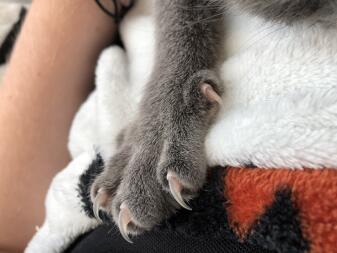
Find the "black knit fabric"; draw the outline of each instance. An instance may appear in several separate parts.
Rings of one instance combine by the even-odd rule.
[[[127,242],[121,237],[117,228],[112,225],[103,225],[95,230],[79,239],[73,246],[68,249],[65,253],[276,253],[271,251],[267,251],[252,245],[244,244],[234,240],[228,240],[221,236],[216,237],[212,236],[205,236],[196,238],[190,237],[175,233],[169,230],[165,230],[147,233],[133,238],[133,245]]]

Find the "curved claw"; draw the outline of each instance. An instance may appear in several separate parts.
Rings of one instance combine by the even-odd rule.
[[[95,217],[99,222],[103,223],[103,222],[99,215],[99,212],[101,208],[101,203],[100,199],[102,195],[102,189],[99,189],[93,203],[93,212]]]
[[[220,96],[216,93],[214,89],[210,84],[205,83],[201,85],[201,90],[203,94],[204,94],[206,98],[212,102],[216,102],[220,105],[223,105],[223,102]]]
[[[181,193],[182,189],[182,185],[181,184],[178,180],[176,176],[172,175],[172,174],[170,171],[167,175],[167,179],[169,184],[170,191],[174,199],[184,208],[191,211],[193,209],[189,206],[188,206],[182,197]]]
[[[118,225],[120,232],[122,236],[127,242],[132,243],[133,243],[129,236],[127,232],[127,228],[131,221],[131,217],[129,209],[127,208],[124,202],[123,202],[120,208],[119,218],[118,221]]]

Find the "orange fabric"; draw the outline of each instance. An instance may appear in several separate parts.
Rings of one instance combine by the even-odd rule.
[[[337,252],[337,170],[282,170],[238,168],[229,168],[224,178],[225,184],[225,196],[228,200],[227,210],[230,223],[233,228],[242,238],[249,233],[252,226],[265,211],[267,207],[271,205],[274,199],[274,192],[287,185],[292,190],[294,203],[300,211],[300,218],[304,235],[310,242],[311,248],[311,252],[328,253],[333,253]]]

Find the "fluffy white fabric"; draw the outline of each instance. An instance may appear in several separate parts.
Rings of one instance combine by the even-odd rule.
[[[77,189],[80,175],[87,169],[96,156],[96,152],[87,150],[89,151],[83,153],[75,159],[60,173],[54,178],[47,196],[46,201],[47,215],[43,226],[39,228],[36,234],[27,247],[25,252],[32,253],[62,253],[77,237],[77,236],[86,232],[98,225],[97,221],[95,219],[91,219],[84,213]]]
[[[334,109],[337,105],[337,100],[334,95],[337,90],[337,26],[326,28],[323,24],[298,24],[291,27],[279,24],[268,23],[258,18],[235,12],[226,20],[227,38],[224,45],[227,56],[222,68],[222,75],[225,92],[223,97],[224,105],[216,123],[212,128],[206,140],[206,151],[210,165],[224,165],[243,166],[249,163],[268,168],[317,168],[337,166],[337,116]],[[122,27],[122,37],[128,53],[129,67],[129,82],[134,92],[132,97],[137,102],[141,94],[141,90],[149,76],[153,63],[154,41],[154,23],[151,16],[152,0],[145,0],[130,12]]]
[[[126,126],[133,116],[134,106],[130,97],[130,86],[128,81],[128,66],[126,54],[120,47],[111,47],[103,52],[98,64],[97,71],[97,80],[96,89],[82,106],[74,120],[70,135],[69,144],[69,149],[73,158],[72,162],[54,178],[49,190],[46,201],[47,216],[43,225],[38,231],[25,250],[26,253],[60,253],[73,242],[76,237],[88,231],[98,225],[97,220],[88,218],[84,212],[78,190],[79,178],[89,167],[93,160],[95,160],[98,151],[102,156],[105,161],[115,152],[115,139],[122,128]],[[119,66],[119,68],[107,68],[107,66]]]
[[[96,89],[90,96],[80,109],[76,116],[70,133],[69,146],[69,150],[74,158],[86,151],[94,148],[102,154],[103,158],[107,159],[114,153],[116,137],[121,130],[127,126],[133,116],[135,109],[135,104],[133,99],[131,99],[131,87],[128,80],[128,60],[125,51],[116,46],[107,49],[103,52],[98,64],[96,75]]]
[[[251,162],[258,166],[272,168],[297,168],[308,167],[312,168],[333,167],[337,168],[337,99],[336,95],[337,71],[337,37],[336,26],[325,30],[318,24],[311,25],[301,24],[291,27],[265,23],[258,19],[239,13],[234,13],[228,21],[229,32],[225,46],[229,55],[221,68],[226,92],[223,97],[224,104],[217,121],[210,131],[206,141],[206,149],[210,165],[229,165],[240,166]],[[96,221],[85,216],[81,208],[76,187],[80,176],[88,167],[96,152],[100,152],[106,160],[114,154],[116,136],[134,117],[142,92],[153,66],[154,38],[154,23],[151,14],[152,0],[144,0],[139,2],[123,21],[121,28],[121,34],[127,50],[127,54],[117,46],[105,50],[100,59],[97,70],[97,87],[77,114],[70,134],[69,147],[74,161],[53,180],[47,199],[47,219],[26,250],[26,253],[57,253],[69,245],[73,239],[97,225]]]
[[[324,28],[322,24],[299,24],[291,27],[266,23],[259,19],[243,15],[239,16],[233,15],[231,30],[227,46],[231,55],[222,67],[223,78],[226,92],[223,99],[225,104],[217,122],[210,132],[206,144],[209,161],[213,165],[228,165],[240,166],[251,162],[260,167],[312,168],[337,167],[337,99],[335,95],[337,90],[337,38],[336,27]]]
[[[5,38],[15,22],[18,20],[20,11],[23,5],[22,4],[14,3],[0,3],[0,44],[3,42],[4,38]]]

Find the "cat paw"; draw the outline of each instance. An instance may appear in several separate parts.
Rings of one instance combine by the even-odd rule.
[[[207,108],[203,114],[201,109],[200,114],[195,117],[191,116],[189,112],[182,111],[180,116],[176,116],[174,121],[170,125],[170,133],[164,141],[160,161],[157,167],[157,178],[165,191],[169,192],[179,205],[186,209],[191,210],[187,203],[191,199],[193,198],[198,191],[203,185],[205,180],[207,167],[206,160],[204,153],[204,139],[208,125],[208,121],[214,118],[214,114],[222,104],[222,100],[211,84],[203,83],[200,86],[200,92],[204,101],[204,106],[199,106],[199,108]],[[197,105],[197,101],[193,101],[193,105]]]
[[[112,202],[116,194],[118,188],[122,179],[123,170],[125,169],[129,160],[131,151],[129,146],[125,146],[121,148],[118,153],[112,158],[104,169],[102,173],[96,177],[90,189],[90,196],[92,204],[92,209],[95,217],[98,221],[103,222],[103,217],[107,217],[103,214],[111,214]]]
[[[135,122],[133,131],[128,131],[128,151],[117,155],[111,160],[110,164],[96,180],[92,187],[91,196],[96,217],[101,218],[100,211],[105,211],[118,225],[121,233],[126,240],[131,242],[129,235],[136,235],[148,231],[168,218],[181,207],[191,210],[188,204],[189,199],[194,198],[203,185],[206,179],[207,167],[204,149],[204,141],[209,125],[209,115],[212,111],[222,100],[211,84],[202,83],[191,97],[186,93],[188,98],[184,100],[185,106],[181,103],[170,111],[170,117],[164,118],[155,118],[162,114],[152,108],[143,112],[142,118]]]

